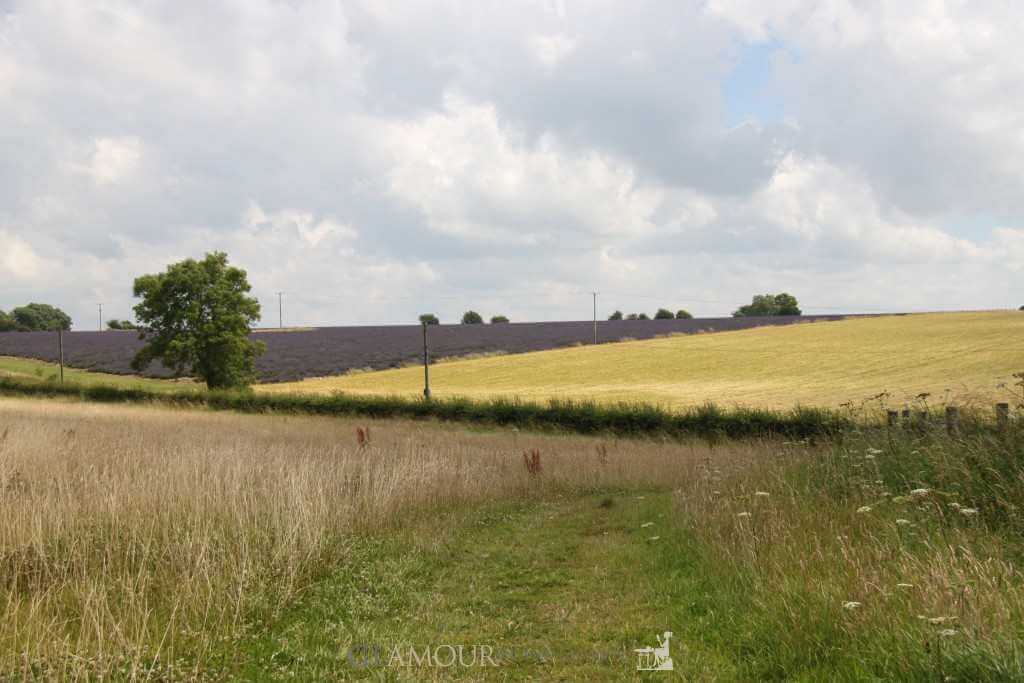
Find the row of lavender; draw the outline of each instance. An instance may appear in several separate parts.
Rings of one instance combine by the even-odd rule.
[[[422,331],[419,325],[333,327],[277,332],[255,332],[254,337],[266,343],[266,351],[256,362],[257,371],[262,381],[273,382],[340,374],[355,368],[383,369],[417,361],[422,355]],[[593,341],[593,322],[544,322],[489,325],[438,325],[429,327],[430,351],[435,358],[501,351],[515,353],[559,348]],[[598,323],[598,341],[607,342],[628,338],[643,339],[674,333],[718,332],[770,325],[785,325],[799,322],[840,320],[844,315],[762,318],[754,317],[632,321],[602,321]],[[119,374],[131,374],[130,361],[142,343],[135,332],[111,331],[100,332],[64,332],[64,356],[66,364],[75,367]],[[58,352],[56,333],[42,332],[0,333],[0,355],[56,361]],[[168,371],[153,364],[144,374],[155,377],[168,376]]]

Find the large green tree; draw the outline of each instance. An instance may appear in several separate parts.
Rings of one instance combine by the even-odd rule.
[[[17,330],[18,326],[15,320],[9,315],[0,309],[0,332],[4,332]]]
[[[225,252],[212,252],[200,261],[189,259],[169,265],[163,273],[144,275],[134,281],[134,295],[143,299],[134,309],[137,320],[143,330],[140,336],[146,343],[132,361],[132,367],[139,371],[157,359],[180,375],[189,371],[207,383],[208,388],[241,388],[255,380],[254,359],[266,348],[262,343],[250,340],[248,334],[252,325],[260,316],[260,304],[248,294],[251,288],[244,270],[229,265]]]
[[[787,293],[755,295],[751,304],[742,306],[733,313],[733,317],[758,316],[798,316],[802,314],[795,297]]]
[[[12,310],[10,316],[19,328],[32,331],[43,331],[60,329],[65,330],[70,330],[72,322],[71,318],[60,309],[48,304],[30,303]]]

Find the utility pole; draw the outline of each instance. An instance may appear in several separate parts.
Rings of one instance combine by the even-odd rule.
[[[279,329],[283,329],[283,303],[282,299],[283,295],[283,292],[276,292],[279,300]]]
[[[594,344],[597,345],[598,343],[598,329],[597,324],[596,301],[598,292],[592,292],[593,300],[593,328]]]
[[[429,384],[429,357],[427,339],[427,331],[428,325],[427,321],[422,323],[423,341],[424,386],[424,390],[423,393],[425,400],[430,400],[431,394]]]
[[[98,303],[99,315],[99,331],[103,331],[104,327],[103,322],[103,313],[102,311],[103,303]]]
[[[57,330],[58,334],[58,351],[60,370],[60,383],[64,384],[64,355],[63,351],[62,328],[58,326]]]

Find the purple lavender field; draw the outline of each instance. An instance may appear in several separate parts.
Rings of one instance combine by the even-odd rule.
[[[354,368],[384,369],[418,361],[422,352],[422,331],[419,325],[369,326],[329,327],[290,331],[255,331],[252,336],[266,344],[266,352],[255,362],[261,381],[275,382],[342,374]],[[428,327],[432,358],[449,357],[488,352],[521,353],[591,343],[593,339],[593,323],[589,321],[471,325],[437,325]],[[715,318],[682,320],[598,321],[598,337],[601,342],[619,341],[624,338],[643,339],[674,333],[720,332],[766,326],[840,320],[848,316],[828,316]],[[129,363],[142,343],[134,331],[70,332],[64,334],[64,361],[72,367],[118,374],[134,374]],[[0,356],[16,356],[55,362],[58,354],[56,334],[48,332],[0,332]],[[169,377],[171,373],[158,364],[152,364],[144,374],[151,377]]]

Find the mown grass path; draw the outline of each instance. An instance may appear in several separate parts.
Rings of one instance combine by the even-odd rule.
[[[637,678],[635,648],[656,645],[656,635],[670,630],[675,672],[644,674],[654,680],[684,678],[688,680],[730,677],[729,657],[719,656],[701,642],[699,620],[687,624],[683,613],[698,613],[702,582],[688,556],[685,538],[672,524],[670,494],[654,492],[613,494],[490,507],[471,513],[449,513],[380,539],[356,542],[351,563],[309,591],[302,601],[241,649],[233,673],[245,679],[330,679],[411,680],[461,678],[468,680],[613,680]],[[463,662],[483,661],[481,646],[490,646],[496,666],[410,666],[409,646],[419,652],[445,645],[463,645]],[[398,645],[401,662],[390,656]],[[442,663],[452,654],[442,647]]]

